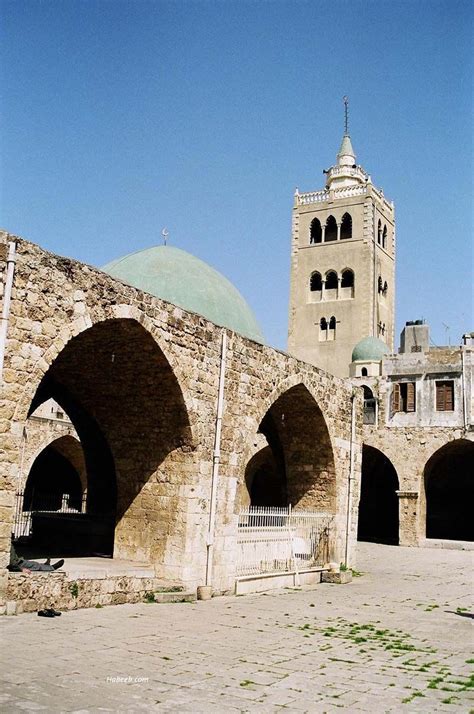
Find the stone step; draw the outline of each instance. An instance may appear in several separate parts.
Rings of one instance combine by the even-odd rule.
[[[162,604],[169,603],[173,603],[194,602],[198,599],[195,591],[188,591],[180,590],[182,591],[160,592],[154,592],[154,602]]]

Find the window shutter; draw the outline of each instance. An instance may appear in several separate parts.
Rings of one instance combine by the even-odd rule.
[[[392,412],[396,412],[400,411],[400,386],[397,382],[393,385],[392,400]]]
[[[406,412],[415,412],[415,383],[409,382],[407,385],[407,393]]]
[[[453,411],[454,407],[454,386],[453,382],[445,382],[445,410],[449,411]]]
[[[436,411],[444,411],[446,407],[445,406],[445,384],[442,382],[436,382]]]

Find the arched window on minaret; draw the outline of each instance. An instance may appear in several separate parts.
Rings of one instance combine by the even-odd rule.
[[[377,242],[380,246],[381,243],[382,237],[382,230],[381,221],[379,218],[378,222],[377,241]]]
[[[326,290],[337,289],[338,285],[338,281],[337,274],[335,271],[328,271],[326,275],[326,281],[325,286]]]
[[[350,214],[346,212],[342,218],[340,236],[341,240],[348,239],[352,238],[352,218]]]
[[[328,340],[331,341],[335,340],[336,336],[336,320],[335,316],[332,316],[329,321]]]
[[[381,276],[379,276],[378,281],[378,293],[382,293],[383,291],[383,282]]]
[[[322,297],[322,275],[318,272],[312,272],[310,279],[310,295],[312,301],[320,301]]]
[[[325,280],[325,285],[324,300],[336,300],[338,296],[338,277],[336,272],[331,270],[326,273]]]
[[[336,219],[331,214],[327,219],[326,223],[325,236],[325,242],[328,242],[337,240],[337,224]]]
[[[322,317],[320,320],[319,339],[321,341],[327,341],[328,325],[326,318]]]
[[[316,244],[322,242],[322,231],[321,224],[318,218],[314,218],[311,223],[310,230],[310,244]]]
[[[382,239],[382,247],[385,248],[387,247],[387,227],[388,226],[384,225]]]
[[[354,272],[350,269],[346,269],[342,271],[341,280],[341,297],[343,298],[354,297],[354,293],[355,281]]]

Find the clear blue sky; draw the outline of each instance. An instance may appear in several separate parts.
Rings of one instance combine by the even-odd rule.
[[[445,322],[455,345],[465,330],[472,330],[472,42],[472,2],[378,1],[184,2],[37,0],[30,2],[2,0],[0,13],[1,108],[0,226],[50,250],[98,266],[128,252],[160,243],[162,226],[168,227],[171,242],[208,262],[232,280],[252,306],[270,344],[286,348],[289,275],[290,223],[294,189],[315,190],[323,187],[322,169],[334,163],[342,133],[342,95],[350,95],[350,128],[357,159],[397,207],[397,335],[406,320],[424,317],[430,322],[434,343],[446,343]]]

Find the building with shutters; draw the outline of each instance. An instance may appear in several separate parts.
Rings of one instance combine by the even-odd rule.
[[[406,323],[401,335],[398,354],[389,354],[384,345],[372,339],[363,340],[354,349],[350,368],[353,384],[364,388],[363,450],[358,539],[406,545],[431,545],[474,540],[474,528],[470,511],[472,502],[474,463],[474,333],[463,335],[461,347],[435,347],[430,345],[429,326],[420,320]]]

